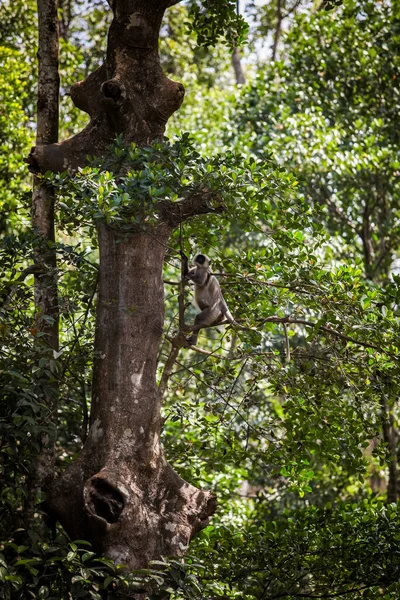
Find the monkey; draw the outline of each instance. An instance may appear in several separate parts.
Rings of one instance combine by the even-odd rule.
[[[212,274],[210,269],[211,261],[208,256],[201,254],[197,254],[194,260],[194,266],[188,269],[188,258],[182,252],[183,268],[183,277],[194,282],[194,292],[195,302],[201,312],[196,315],[193,328],[193,332],[187,339],[190,345],[196,345],[198,337],[199,330],[204,327],[218,324],[226,318],[230,323],[234,324],[235,320],[230,312],[222,294],[219,283],[216,277]]]

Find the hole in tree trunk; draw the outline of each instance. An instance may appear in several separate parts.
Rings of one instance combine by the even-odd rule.
[[[101,90],[105,97],[110,98],[114,100],[118,100],[121,96],[122,94],[121,85],[117,82],[113,80],[109,80],[104,82],[101,86]]]
[[[88,496],[87,506],[90,512],[95,515],[104,519],[109,523],[116,523],[124,507],[124,499],[120,491],[101,478],[91,479],[87,486]]]

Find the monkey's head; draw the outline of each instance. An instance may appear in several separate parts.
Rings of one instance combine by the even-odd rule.
[[[194,260],[194,264],[202,268],[209,268],[211,264],[211,261],[209,257],[203,254],[197,254]]]

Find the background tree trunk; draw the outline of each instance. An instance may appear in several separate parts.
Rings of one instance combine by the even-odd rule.
[[[277,54],[280,37],[281,36],[283,16],[282,11],[282,0],[276,0],[276,23],[272,47],[272,61],[275,61],[277,58]]]
[[[238,48],[235,48],[232,55],[232,62],[235,74],[236,82],[236,84],[245,84],[246,81],[245,78],[241,62],[240,54]]]
[[[382,424],[383,440],[387,443],[389,452],[390,460],[388,469],[387,500],[388,503],[396,503],[399,495],[399,484],[398,479],[399,475],[398,470],[398,464],[397,451],[399,436],[398,431],[394,424],[393,408],[389,409],[383,393],[381,397],[382,417]]]
[[[32,227],[39,237],[39,241],[35,255],[35,261],[43,270],[35,276],[35,300],[38,328],[46,334],[45,338],[51,348],[57,351],[58,347],[58,303],[57,290],[55,238],[54,217],[54,191],[47,185],[41,184],[35,176],[34,181],[32,208]],[[58,139],[59,97],[57,0],[38,0],[39,38],[39,48],[38,52],[39,70],[37,108],[37,145],[45,145],[55,143]],[[43,316],[52,317],[46,320]]]
[[[53,352],[58,350],[58,331],[59,327],[55,239],[54,216],[54,192],[48,185],[42,184],[34,175],[32,205],[32,226],[37,236],[37,244],[34,251],[35,269],[35,328],[37,333],[41,332],[45,335],[37,340],[41,354],[48,354],[49,360],[53,359]],[[59,96],[57,0],[38,0],[39,41],[38,58],[39,67],[37,109],[37,144],[51,144],[58,141]],[[28,517],[34,509],[39,491],[48,485],[54,476],[54,449],[56,426],[57,385],[49,381],[43,390],[43,383],[39,382],[39,391],[48,410],[45,416],[46,424],[52,424],[41,437],[41,447],[37,460],[36,467],[31,479],[28,503]]]

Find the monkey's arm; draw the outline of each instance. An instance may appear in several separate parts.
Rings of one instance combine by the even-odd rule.
[[[188,276],[189,271],[188,264],[188,258],[181,250],[180,255],[181,255],[182,271],[182,279],[187,278]]]

